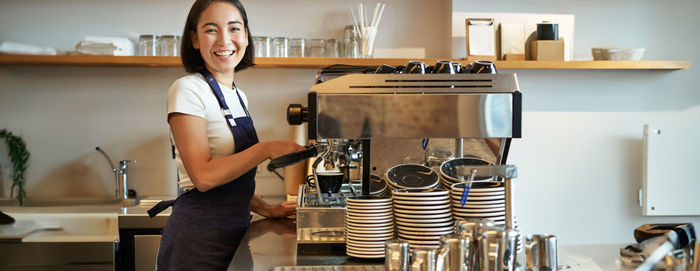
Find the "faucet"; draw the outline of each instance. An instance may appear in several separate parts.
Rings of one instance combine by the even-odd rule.
[[[107,160],[112,169],[112,170],[115,175],[115,198],[122,201],[123,205],[124,204],[130,205],[131,200],[128,197],[128,186],[127,188],[128,180],[128,163],[136,163],[136,160],[123,160],[119,161],[119,169],[115,168],[113,163],[109,156],[98,146],[95,149],[103,155]]]

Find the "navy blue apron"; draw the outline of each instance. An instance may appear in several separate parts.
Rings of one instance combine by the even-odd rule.
[[[227,268],[250,222],[250,202],[254,194],[256,167],[232,181],[204,192],[193,189],[186,192],[174,200],[161,202],[148,211],[150,217],[154,216],[172,205],[173,209],[163,230],[157,261],[158,270],[223,270]],[[210,72],[204,69],[201,73],[215,94],[227,121],[229,127],[233,134],[235,146],[234,154],[240,152],[259,142],[252,120],[244,103],[234,86],[237,95],[240,103],[246,113],[245,117],[233,118],[225,101],[219,85]]]

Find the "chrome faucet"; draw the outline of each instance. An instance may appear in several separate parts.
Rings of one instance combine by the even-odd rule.
[[[124,203],[128,203],[131,201],[128,197],[128,166],[127,168],[128,163],[136,163],[136,160],[123,160],[119,161],[119,169],[115,168],[113,163],[109,156],[98,146],[95,149],[103,155],[107,160],[112,169],[112,170],[115,175],[115,197],[120,200]]]
[[[118,189],[120,190],[117,195],[117,197],[122,199],[123,200],[127,200],[128,198],[128,189],[127,187],[128,181],[127,175],[128,177],[128,170],[127,165],[130,161],[132,163],[136,163],[136,161],[135,160],[121,160],[119,163],[119,169],[117,173],[119,173],[117,175],[121,177],[119,182],[118,185]]]

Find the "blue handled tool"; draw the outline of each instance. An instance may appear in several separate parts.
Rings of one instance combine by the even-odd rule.
[[[429,138],[424,138],[423,140],[422,138],[422,143],[421,145],[424,151],[425,150],[426,150],[428,146],[429,142]]]
[[[467,202],[469,193],[472,185],[473,180],[477,172],[477,170],[476,169],[472,169],[472,173],[469,178],[469,179],[466,184],[461,197],[460,204],[463,206],[465,206]]]

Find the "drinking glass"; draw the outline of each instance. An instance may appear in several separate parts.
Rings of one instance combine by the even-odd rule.
[[[336,58],[340,57],[339,46],[339,41],[336,39],[329,39],[327,40],[326,41],[326,57],[335,58]]]
[[[360,54],[359,49],[356,28],[352,25],[347,25],[344,30],[344,58],[358,58]]]
[[[289,40],[289,57],[305,57],[307,56],[306,47],[306,40],[302,38],[293,38]]]
[[[180,41],[180,36],[176,35],[164,35],[160,37],[160,38],[158,55],[165,56],[179,56],[180,50],[179,51]]]
[[[269,57],[270,55],[270,38],[265,36],[255,36],[253,38],[255,54],[256,57]]]
[[[156,56],[158,52],[158,36],[154,35],[140,35],[139,38],[139,42],[138,46],[139,50],[139,55],[144,56]]]
[[[271,57],[288,57],[289,41],[290,40],[286,37],[275,37],[272,41],[271,53]]]
[[[325,57],[326,55],[326,43],[325,39],[312,39],[310,43],[310,56],[313,57]]]

